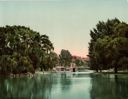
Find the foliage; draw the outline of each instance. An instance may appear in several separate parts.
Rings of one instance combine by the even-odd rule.
[[[50,38],[46,35],[42,35],[35,31],[34,31],[27,27],[21,26],[7,26],[5,27],[0,27],[0,72],[3,73],[23,73],[30,72],[34,73],[35,69],[39,68],[43,59],[45,58],[45,55],[49,55],[50,52],[54,49],[53,46],[53,45],[49,39]],[[48,66],[47,68],[49,68]]]
[[[72,62],[72,57],[71,53],[67,50],[62,49],[60,55],[59,54],[60,60],[61,67],[62,66],[70,66],[71,60]]]
[[[43,53],[44,56],[42,58],[40,67],[42,72],[43,69],[44,70],[52,69],[54,67],[59,63],[59,59],[58,55],[54,52],[51,52],[48,54],[45,53],[45,56]]]
[[[128,54],[128,24],[124,22],[122,22],[115,18],[116,19],[108,20],[106,21],[108,22],[99,22],[94,29],[90,31],[91,40],[89,44],[89,53],[90,61],[89,65],[91,68],[92,69],[97,70],[95,71],[101,70],[114,68],[115,74],[118,70],[119,69],[124,69],[124,65],[126,70],[128,68],[127,66],[128,60],[127,62]]]
[[[76,66],[82,66],[86,65],[85,61],[84,61],[81,59],[76,59],[75,62]]]

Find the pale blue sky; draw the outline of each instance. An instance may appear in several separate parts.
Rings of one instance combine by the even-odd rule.
[[[124,21],[128,22],[128,0],[0,0],[0,26],[11,25],[24,25],[30,27],[30,28],[43,34],[47,34],[50,38],[50,39],[54,44],[55,50],[58,54],[59,53],[61,49],[67,49],[74,55],[86,56],[88,53],[88,43],[90,39],[89,31],[96,25],[99,20],[103,20],[105,21],[109,18],[114,18],[116,17],[123,21]]]

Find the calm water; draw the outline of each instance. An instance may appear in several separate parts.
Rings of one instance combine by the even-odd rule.
[[[128,99],[128,79],[127,75],[106,75],[86,74],[82,73],[72,74],[73,73],[59,74],[56,73],[52,74],[47,74],[43,75],[41,74],[37,74],[33,77],[31,78],[27,77],[17,78],[0,78],[0,99]]]

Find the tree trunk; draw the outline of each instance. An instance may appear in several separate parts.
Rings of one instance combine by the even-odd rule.
[[[118,71],[117,66],[114,67],[114,72],[117,73]]]
[[[41,66],[41,71],[43,71],[43,68]]]
[[[98,69],[96,69],[96,72],[98,72]]]

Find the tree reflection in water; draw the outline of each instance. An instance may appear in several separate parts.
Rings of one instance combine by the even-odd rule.
[[[44,75],[38,74],[36,75],[35,76],[31,78],[27,77],[15,78],[0,78],[0,99],[52,99],[52,93],[57,90],[55,89],[58,87],[60,87],[60,90],[64,91],[68,91],[70,88],[71,82],[70,78],[71,80],[71,75],[69,76],[66,74],[48,74]]]
[[[23,78],[1,78],[0,81],[0,98],[3,99],[29,99],[27,98],[32,99],[50,99],[50,95],[52,87],[53,77],[49,75],[41,76],[37,75],[39,76],[36,76],[32,78],[25,77]]]
[[[77,73],[79,74],[65,73],[56,73],[54,74],[44,74],[46,75],[41,74],[35,75],[35,76],[31,78],[27,77],[15,78],[0,78],[0,99],[68,99],[69,97],[72,99],[128,99],[128,79],[127,75],[111,75],[113,74],[108,75],[98,74],[99,75],[91,74],[85,74]]]
[[[61,89],[64,91],[70,90],[71,84],[72,84],[71,79],[72,76],[65,73],[62,73],[60,79]]]
[[[126,76],[124,75],[125,76],[121,75],[115,75],[109,74],[111,75],[94,75],[90,76],[92,77],[91,81],[92,85],[90,92],[90,95],[91,99],[128,99],[128,83],[127,74]]]

